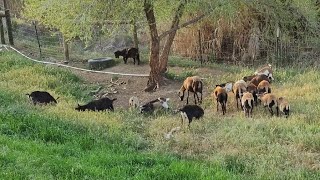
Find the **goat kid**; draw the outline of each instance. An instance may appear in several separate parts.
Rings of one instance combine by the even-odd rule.
[[[233,92],[235,95],[237,105],[237,109],[239,109],[239,105],[238,103],[240,100],[240,106],[241,104],[241,99],[243,94],[246,90],[247,89],[247,85],[245,81],[244,80],[240,80],[236,82],[235,83],[233,87]]]
[[[197,101],[201,104],[202,103],[202,99],[203,83],[201,80],[202,79],[198,76],[191,76],[193,77],[188,77],[184,80],[183,84],[180,89],[179,92],[179,96],[181,101],[183,101],[184,97],[184,94],[187,89],[187,100],[186,104],[188,104],[189,92],[195,93],[194,94],[194,100],[196,105],[197,103]],[[201,95],[201,100],[199,100],[198,91]],[[196,100],[196,98],[197,96],[197,100]]]
[[[274,94],[268,93],[262,93],[264,94],[259,94],[258,98],[260,99],[262,104],[263,104],[264,107],[268,107],[268,109],[271,114],[272,117],[274,114],[272,107],[275,106],[276,108],[277,116],[279,116],[278,100]]]
[[[282,97],[279,97],[278,100],[278,104],[280,112],[281,112],[286,116],[284,117],[288,118],[290,110],[290,106],[286,98]]]
[[[75,110],[82,111],[88,110],[95,111],[101,111],[109,109],[109,110],[114,111],[113,102],[118,99],[114,98],[115,99],[110,99],[107,97],[99,99],[98,100],[94,100],[90,102],[89,103],[84,105],[79,105],[78,103],[78,107],[75,108]]]

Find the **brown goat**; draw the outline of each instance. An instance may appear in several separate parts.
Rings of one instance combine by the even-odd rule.
[[[265,92],[267,93],[271,93],[271,89],[270,84],[268,81],[264,80],[260,82],[257,87],[258,93],[261,94]]]
[[[266,75],[262,74],[260,75],[258,75],[251,80],[250,83],[252,83],[256,86],[258,86],[258,85],[261,81],[265,80],[269,82],[271,81],[269,79]]]
[[[244,92],[242,97],[241,100],[241,104],[242,106],[246,117],[252,117],[253,106],[254,98],[252,94],[253,93],[248,92]]]
[[[282,97],[278,98],[278,104],[280,112],[281,112],[286,116],[284,117],[288,118],[290,109],[290,106],[287,100],[288,99],[283,98],[285,97]]]
[[[240,80],[236,82],[233,87],[233,92],[235,95],[237,106],[238,110],[239,108],[238,101],[240,101],[240,106],[241,104],[241,98],[243,94],[246,90],[247,89],[247,85],[245,81],[241,80]]]
[[[279,115],[278,100],[274,94],[269,93],[265,93],[263,94],[259,94],[259,97],[262,103],[265,107],[268,107],[268,109],[271,114],[272,117],[274,115],[272,107],[274,106],[276,107],[277,115],[277,116]]]
[[[191,76],[193,77],[188,77],[184,80],[183,84],[180,89],[179,94],[180,100],[183,101],[184,97],[184,93],[187,89],[187,103],[185,104],[188,104],[189,92],[193,92],[194,94],[194,100],[196,105],[197,103],[197,101],[201,104],[202,103],[202,99],[203,83],[201,80],[202,79],[198,76]],[[201,99],[199,101],[198,91],[201,95]],[[197,96],[197,100],[196,100],[196,98]]]
[[[214,90],[214,97],[216,101],[217,105],[217,112],[218,110],[219,102],[221,105],[223,116],[226,112],[226,106],[228,95],[226,89],[219,86],[217,86]]]

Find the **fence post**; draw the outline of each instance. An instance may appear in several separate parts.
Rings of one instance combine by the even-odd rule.
[[[69,48],[68,43],[65,39],[63,35],[62,36],[63,43],[64,53],[64,59],[65,61],[69,61],[70,57],[69,59]]]
[[[1,43],[4,44],[5,44],[5,39],[4,28],[2,18],[0,18],[0,29]]]
[[[42,55],[41,46],[38,33],[37,29],[36,22],[33,22],[33,23],[35,30],[37,40],[39,51],[39,59],[42,59]]]
[[[12,27],[10,15],[10,12],[8,8],[7,10],[7,5],[6,0],[3,0],[5,11],[6,22],[8,31],[8,36],[10,45],[14,45]]]
[[[198,32],[198,36],[199,50],[199,55],[201,63],[202,64],[203,64],[202,51],[202,47],[201,36],[201,32],[199,28]]]

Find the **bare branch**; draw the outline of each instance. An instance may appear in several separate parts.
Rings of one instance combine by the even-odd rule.
[[[184,23],[178,26],[176,26],[176,27],[162,33],[159,37],[159,39],[162,39],[163,38],[172,32],[187,26],[195,23],[199,21],[206,16],[204,15],[206,14],[201,14],[203,15],[198,16],[195,18],[191,19],[191,20]]]

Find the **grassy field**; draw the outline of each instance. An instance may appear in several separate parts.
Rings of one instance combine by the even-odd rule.
[[[96,87],[87,84],[80,78],[68,71],[48,66],[34,64],[11,52],[0,52],[0,179],[184,179],[320,179],[320,99],[318,95],[320,88],[320,74],[318,70],[310,69],[301,70],[293,69],[277,69],[275,75],[276,81],[273,85],[273,89],[276,94],[286,96],[291,103],[292,113],[288,119],[275,117],[270,117],[266,110],[260,107],[254,110],[254,118],[248,119],[244,118],[244,114],[235,109],[232,94],[227,106],[227,115],[223,116],[215,111],[215,106],[210,97],[206,97],[204,105],[206,112],[204,119],[193,122],[190,131],[184,128],[170,140],[164,140],[164,133],[170,131],[173,127],[180,126],[180,116],[169,113],[164,113],[158,116],[141,116],[138,112],[117,108],[114,113],[106,112],[78,112],[73,109],[77,102],[89,100],[88,93]],[[60,97],[59,102],[56,106],[31,106],[25,94],[35,90],[47,90],[55,97]],[[228,73],[215,77],[209,77],[206,81],[206,86],[212,87],[215,83],[233,80],[251,72],[250,69],[231,67]],[[220,65],[212,65],[219,68]]]

